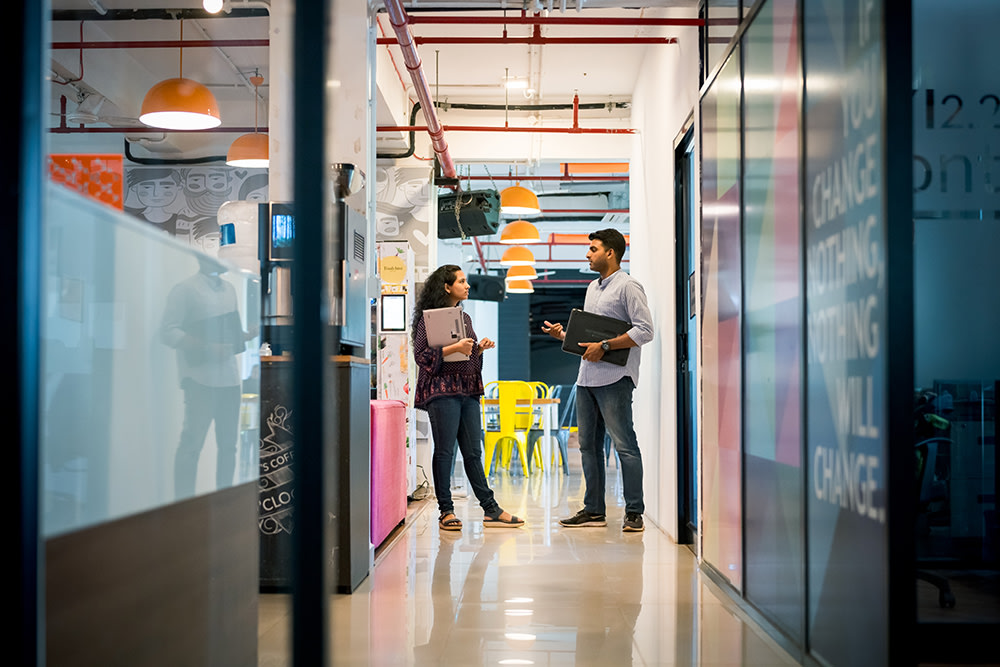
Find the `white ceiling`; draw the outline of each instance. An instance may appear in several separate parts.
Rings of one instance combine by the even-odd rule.
[[[631,92],[647,45],[522,45],[427,44],[418,46],[426,78],[438,103],[506,105],[508,110],[470,111],[453,109],[439,113],[444,125],[511,126],[567,126],[572,123],[573,109],[520,112],[509,110],[511,105],[572,104],[576,94],[581,103],[614,103],[613,109],[579,110],[578,121],[580,127],[628,128]],[[83,49],[82,73],[79,48],[52,51],[52,80],[68,82],[52,86],[51,126],[59,126],[62,103],[73,125],[84,121],[86,128],[140,126],[135,119],[145,92],[159,80],[179,75],[180,59],[177,48]],[[596,148],[601,140],[591,136],[453,133],[445,136],[462,174],[498,176],[558,173],[559,163],[591,154],[597,160],[628,160],[627,150]],[[258,124],[266,127],[270,74],[267,46],[225,46],[183,49],[183,75],[206,84],[218,98],[224,126],[254,126],[254,93],[248,77],[258,72],[265,80],[259,91]],[[169,7],[175,10],[201,10],[201,0],[53,0],[52,42],[75,42],[84,41],[118,41],[179,40],[181,22],[174,20],[101,20],[97,12],[152,11]],[[559,2],[526,3],[529,16],[541,8],[543,16],[574,18],[613,17],[696,17],[697,0],[639,0],[645,8],[617,9],[622,0],[567,0],[564,13]],[[169,133],[163,141],[149,141],[150,135],[132,151],[141,156],[180,158],[224,155],[236,133]],[[264,10],[262,16],[214,18],[190,17],[184,21],[184,40],[268,39],[269,21]],[[410,16],[522,16],[522,3],[500,1],[422,0],[406,4]],[[398,74],[379,77],[380,85],[397,88],[380,92],[378,125],[407,124],[405,105],[385,100],[417,99],[397,46],[378,45],[379,52],[392,54]],[[596,26],[542,26],[541,35],[549,38],[668,37],[678,35],[682,27]],[[417,37],[501,37],[504,27],[497,25],[418,25],[411,27]],[[396,152],[409,143],[405,133],[378,133],[377,152]],[[568,215],[555,224],[558,231],[577,232],[598,228],[591,215],[575,225]],[[532,92],[507,91],[502,84],[505,75],[528,80]],[[540,192],[554,194],[566,186],[551,180],[528,185]],[[259,0],[229,0],[237,12],[269,5]],[[576,189],[627,192],[627,185],[602,183]],[[380,35],[395,36],[385,13],[379,13]],[[627,231],[627,216],[611,214],[604,220]],[[531,26],[507,26],[508,36],[529,36]],[[509,182],[473,182],[472,187],[505,187]],[[121,142],[121,134],[101,135],[105,141]],[[426,136],[419,136],[418,145],[426,148]],[[620,139],[608,146],[628,146]],[[80,111],[98,116],[88,120]]]

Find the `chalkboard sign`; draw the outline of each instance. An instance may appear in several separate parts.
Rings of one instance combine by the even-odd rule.
[[[290,362],[262,362],[261,377],[261,416],[259,470],[259,504],[258,523],[260,534],[260,585],[262,590],[287,589],[291,582],[291,534],[294,528],[293,493],[293,472],[294,438],[292,430],[291,387],[292,370]]]

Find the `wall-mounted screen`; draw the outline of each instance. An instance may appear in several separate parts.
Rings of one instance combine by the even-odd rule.
[[[406,294],[386,294],[381,296],[381,331],[406,331]]]
[[[293,260],[295,232],[295,218],[290,205],[277,203],[270,204],[269,226],[270,230],[268,244],[270,260]]]

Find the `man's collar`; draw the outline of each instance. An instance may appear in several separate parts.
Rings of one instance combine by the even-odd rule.
[[[603,286],[605,282],[613,278],[617,274],[621,271],[621,266],[612,273],[605,278],[599,277],[597,278],[599,286]]]

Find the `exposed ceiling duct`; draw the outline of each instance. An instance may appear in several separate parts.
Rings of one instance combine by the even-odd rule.
[[[426,128],[431,139],[433,149],[441,165],[444,176],[449,179],[455,179],[457,174],[453,160],[449,152],[443,129],[438,119],[419,55],[408,25],[408,18],[401,0],[385,0],[385,5],[408,71],[414,84],[414,88],[426,120]]]

